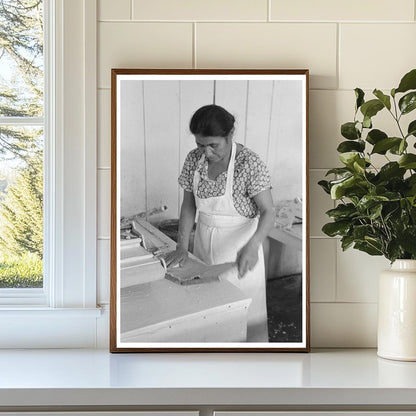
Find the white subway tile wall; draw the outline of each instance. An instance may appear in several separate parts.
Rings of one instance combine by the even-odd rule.
[[[98,222],[97,227],[98,238],[103,238],[108,239],[110,236],[110,224],[111,202],[111,169],[100,169],[99,167],[97,174],[98,203],[97,222]]]
[[[131,0],[116,0],[118,1],[110,0],[100,0],[98,4],[98,8],[97,12],[99,20],[131,20],[131,10],[132,6],[131,4]]]
[[[312,238],[310,241],[310,300],[313,302],[335,302],[336,298],[336,281],[334,277],[336,274],[336,256],[338,240],[334,239],[320,238]]]
[[[386,23],[382,24],[373,23],[369,24],[340,24],[340,43],[339,47],[340,67],[339,84],[340,88],[349,89],[359,86],[363,89],[390,89],[396,85],[401,76],[416,65],[416,25],[412,23]]]
[[[97,131],[98,131],[99,140],[97,144],[97,161],[98,166],[107,168],[111,167],[111,93],[110,89],[102,89],[98,91],[97,103],[98,119]]]
[[[98,240],[97,247],[97,273],[98,277],[97,288],[97,302],[100,304],[108,304],[110,295],[110,281],[109,277],[110,273],[110,241],[108,238]]]
[[[111,88],[111,68],[192,68],[193,23],[151,23],[145,22],[141,23],[127,22],[100,22],[98,29],[98,84],[99,88]]]
[[[133,20],[167,20],[216,21],[235,20],[254,21],[259,20],[266,21],[268,16],[268,4],[267,0],[229,0],[225,1],[221,0],[200,0],[196,1],[184,0],[154,0],[150,1],[146,0],[133,0]]]
[[[310,68],[310,83],[312,88],[336,89],[337,81],[337,25],[332,23],[315,24],[303,23],[201,23],[196,25],[196,63],[199,68],[283,68],[287,69],[300,68]]]
[[[358,348],[376,347],[377,339],[377,304],[373,303],[327,303],[311,302],[311,343],[313,347],[330,347],[339,348],[343,347]]]
[[[316,0],[312,1],[302,0],[271,0],[271,20],[295,20],[320,21],[413,21],[414,0],[368,0],[364,1],[360,0],[339,1],[327,0]]]
[[[320,229],[328,219],[324,213],[335,205],[316,183],[324,177],[326,169],[339,165],[336,147],[341,140],[339,125],[354,118],[354,87],[361,87],[369,96],[374,88],[389,90],[397,85],[402,75],[416,66],[415,0],[340,0],[336,2],[329,0],[244,0],[216,1],[157,0],[150,2],[143,0],[98,0],[98,156],[98,299],[103,305],[109,302],[110,172],[111,159],[110,138],[110,68],[282,68],[308,68],[310,72],[310,129],[309,146],[310,218],[311,340],[312,347],[376,347],[377,317],[377,277],[380,270],[388,267],[388,261],[351,250],[342,253],[338,240],[326,237]],[[377,127],[391,131],[393,124],[387,114],[374,119]]]
[[[339,302],[377,302],[378,286],[378,277],[381,271],[389,267],[389,261],[381,256],[372,256],[357,250],[351,250],[342,251],[340,244],[337,245],[337,285],[336,300]]]

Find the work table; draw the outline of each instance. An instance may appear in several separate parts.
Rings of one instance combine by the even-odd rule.
[[[41,410],[43,414],[47,414],[46,410],[118,410],[118,414],[124,410],[146,410],[146,416],[151,409],[173,411],[179,409],[195,411],[203,416],[219,410],[286,410],[288,415],[309,414],[306,410],[352,410],[348,414],[362,414],[357,410],[412,410],[411,415],[416,415],[416,363],[397,362],[378,358],[375,350],[314,350],[310,353],[169,353],[111,354],[104,350],[64,350],[0,350],[0,416],[4,410]],[[291,413],[294,409],[306,411]]]

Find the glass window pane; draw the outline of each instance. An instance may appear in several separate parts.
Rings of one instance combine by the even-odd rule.
[[[1,33],[0,52],[0,116],[22,117],[33,116],[39,117],[43,115],[43,83],[44,76],[43,39],[43,2],[39,0],[0,0],[0,29]]]
[[[43,285],[43,151],[43,127],[27,126],[23,127],[9,126],[0,126],[0,269],[0,288],[37,288]]]

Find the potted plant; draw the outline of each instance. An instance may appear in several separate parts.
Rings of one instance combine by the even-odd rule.
[[[325,234],[331,237],[339,236],[343,251],[351,247],[373,255],[381,255],[391,261],[391,269],[381,274],[379,284],[378,355],[385,358],[416,361],[416,156],[415,152],[416,120],[411,120],[407,115],[416,109],[416,68],[402,77],[398,87],[392,89],[388,95],[380,90],[374,89],[372,98],[367,101],[363,89],[356,88],[355,114],[353,120],[341,125],[341,134],[345,140],[340,143],[337,149],[342,166],[328,170],[327,175],[335,175],[334,180],[322,180],[318,183],[337,203],[337,207],[326,212],[333,221],[324,225],[322,229]],[[373,126],[373,117],[381,111],[388,112],[395,122],[395,132],[385,132]]]

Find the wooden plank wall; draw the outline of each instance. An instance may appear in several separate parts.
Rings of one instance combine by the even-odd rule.
[[[302,138],[301,107],[301,82],[294,81],[131,81],[121,82],[120,154],[121,172],[121,216],[127,216],[163,205],[168,205],[168,210],[151,218],[152,222],[156,223],[163,219],[177,218],[179,214],[182,192],[177,183],[177,178],[180,173],[185,157],[195,146],[194,138],[189,131],[189,120],[198,107],[215,102],[230,111],[236,118],[235,141],[243,144],[256,152],[267,164],[272,176],[274,202],[301,196],[301,142]]]

